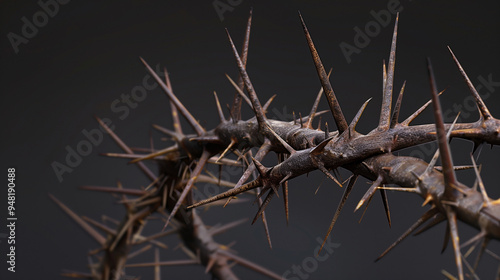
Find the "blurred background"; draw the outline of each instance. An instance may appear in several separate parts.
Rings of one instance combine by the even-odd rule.
[[[363,102],[373,97],[358,126],[360,132],[367,133],[377,125],[382,89],[382,60],[388,60],[395,10],[401,10],[396,64],[395,93],[407,81],[401,116],[406,118],[430,98],[425,57],[431,57],[439,89],[448,88],[441,98],[446,121],[451,122],[460,110],[462,123],[477,121],[478,114],[469,92],[446,47],[451,47],[483,97],[493,115],[499,117],[500,88],[499,49],[500,12],[498,1],[225,1],[42,1],[1,1],[0,84],[3,100],[0,104],[3,136],[0,145],[3,170],[16,167],[16,273],[7,273],[7,241],[0,237],[0,274],[2,279],[62,279],[60,273],[65,270],[87,271],[87,254],[98,245],[49,199],[49,192],[78,213],[100,221],[103,214],[121,220],[125,210],[111,195],[79,190],[82,185],[115,186],[118,180],[127,188],[146,186],[150,183],[137,168],[124,160],[102,157],[100,153],[121,151],[107,135],[66,172],[58,175],[53,166],[66,163],[67,154],[77,149],[86,138],[86,133],[99,127],[94,117],[108,118],[115,127],[115,132],[131,147],[149,147],[151,136],[157,148],[166,147],[163,136],[152,128],[153,123],[172,128],[169,101],[159,88],[149,90],[127,104],[126,97],[137,94],[148,74],[138,58],[143,57],[153,68],[168,69],[175,93],[196,118],[209,130],[219,124],[212,91],[217,92],[223,106],[232,102],[234,91],[224,74],[237,78],[238,72],[223,28],[227,28],[240,49],[249,11],[253,6],[253,20],[247,69],[262,103],[278,94],[267,116],[290,121],[293,112],[307,115],[320,86],[297,14],[300,9],[326,68],[334,67],[331,80],[347,120],[352,119]],[[373,260],[425,212],[420,197],[405,193],[389,193],[393,228],[388,226],[379,196],[375,197],[360,224],[361,211],[352,212],[369,185],[364,179],[358,181],[334,229],[331,240],[337,247],[315,267],[298,279],[443,279],[441,269],[456,274],[451,246],[440,255],[445,228],[442,224],[417,237],[410,237],[378,263]],[[274,199],[266,209],[274,249],[269,249],[261,222],[251,226],[250,221],[215,238],[222,244],[236,243],[232,246],[239,254],[270,269],[280,275],[314,256],[317,240],[324,237],[343,190],[317,171],[290,181],[290,223],[287,227],[281,199]],[[479,156],[484,182],[491,198],[500,198],[498,179],[500,148],[485,146]],[[254,217],[258,207],[248,202],[224,208],[213,207],[200,215],[208,225]],[[165,279],[211,279],[200,266],[161,268]],[[471,164],[472,142],[453,140],[452,147],[455,165]],[[480,279],[493,279],[500,263],[486,254],[479,266]],[[161,251],[162,261],[186,258],[177,247],[178,237],[164,238],[170,249]],[[430,160],[437,146],[428,144],[399,152]],[[235,272],[243,279],[263,279],[260,275],[236,265]],[[154,269],[127,269],[128,274],[151,280]],[[6,224],[7,202],[6,187],[0,197],[0,219]],[[459,222],[460,237],[465,241],[478,232]],[[458,173],[460,180],[470,186],[474,183],[475,175],[470,170]],[[153,261],[152,249],[129,262]],[[415,123],[433,123],[432,111],[426,111]],[[492,241],[489,249],[500,254],[499,241]],[[163,223],[149,226],[150,234],[161,230]],[[270,154],[263,163],[269,166],[277,161]],[[244,119],[252,116],[251,110],[244,105]],[[328,108],[324,98],[319,105],[322,110]],[[334,124],[327,113],[322,120]],[[345,180],[350,174],[345,170],[340,172]],[[0,234],[8,233],[6,227],[1,226]]]

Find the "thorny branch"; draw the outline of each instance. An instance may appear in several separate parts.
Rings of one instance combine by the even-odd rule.
[[[230,110],[230,117],[227,121],[215,94],[221,124],[209,131],[200,125],[174,94],[169,79],[161,80],[145,61],[141,59],[170,99],[175,131],[155,126],[175,141],[175,145],[159,151],[152,149],[149,154],[137,155],[110,130],[111,135],[127,154],[119,156],[132,158],[152,181],[150,188],[145,190],[128,190],[121,188],[86,187],[86,189],[122,194],[127,215],[115,229],[110,229],[99,223],[82,219],[54,197],[58,204],[98,241],[105,253],[99,264],[90,264],[91,274],[66,274],[70,276],[86,276],[93,279],[119,279],[127,266],[153,266],[159,271],[159,265],[191,264],[200,263],[218,279],[237,279],[228,262],[233,262],[250,268],[274,279],[281,279],[277,274],[235,255],[213,240],[213,236],[221,231],[204,225],[194,208],[226,198],[226,205],[234,196],[256,189],[260,207],[253,221],[262,216],[270,246],[270,238],[265,215],[266,207],[282,186],[288,221],[288,181],[318,168],[338,184],[342,185],[330,171],[342,167],[353,173],[324,239],[329,235],[359,175],[374,181],[358,204],[356,210],[368,203],[377,190],[381,191],[387,216],[390,224],[390,215],[385,192],[389,190],[417,193],[431,208],[376,260],[384,256],[412,232],[420,233],[443,221],[447,221],[448,235],[452,241],[457,269],[458,279],[464,279],[462,247],[482,238],[483,243],[473,268],[469,268],[472,276],[489,239],[500,240],[500,200],[489,199],[473,160],[480,188],[466,186],[457,180],[448,143],[449,138],[462,138],[478,143],[500,144],[500,121],[492,116],[451,49],[450,52],[473,96],[480,112],[480,119],[472,123],[443,124],[438,90],[429,59],[428,64],[432,99],[404,121],[398,121],[404,89],[403,85],[394,109],[391,111],[399,14],[396,18],[387,70],[384,62],[383,99],[378,127],[367,134],[358,133],[355,129],[369,100],[365,102],[349,125],[345,118],[305,23],[299,14],[308,44],[322,87],[309,116],[290,122],[268,119],[265,114],[270,102],[262,106],[245,68],[251,20],[250,12],[241,58],[228,32],[227,33],[239,72],[239,82],[235,83],[228,77],[237,92]],[[172,232],[179,234],[190,258],[182,261],[160,262],[159,256],[154,263],[132,265],[128,263],[131,247],[146,242],[159,246],[156,238]],[[417,158],[392,155],[394,151],[436,140],[439,145],[439,153],[443,165],[440,172],[434,165],[435,159],[430,164]],[[202,174],[206,164],[233,165],[246,165],[247,168],[237,183],[223,182]],[[312,128],[312,119],[322,112],[316,112],[319,99],[324,92],[338,130],[331,131]],[[230,190],[201,201],[194,201],[192,188],[201,181],[229,186]],[[151,237],[141,236],[141,231],[154,212],[165,215],[164,209],[168,212],[165,225],[174,229]],[[477,236],[461,245],[457,228],[458,219],[480,230]],[[435,124],[410,126],[411,122],[432,102],[434,109]],[[246,100],[254,111],[255,117],[245,121],[241,120],[241,100]],[[192,135],[183,134],[178,117],[178,112],[185,117],[196,133]],[[267,168],[260,163],[270,151],[278,154],[279,163]],[[161,166],[159,176],[154,175],[141,161],[149,159],[157,160]],[[230,150],[239,155],[238,162],[224,157]],[[106,239],[88,224],[96,226],[108,234]],[[259,176],[248,182],[255,170]],[[258,148],[258,152],[252,157],[251,148]],[[136,199],[127,199],[124,195],[134,195]],[[226,229],[239,223],[220,227]],[[390,183],[399,187],[387,187]]]

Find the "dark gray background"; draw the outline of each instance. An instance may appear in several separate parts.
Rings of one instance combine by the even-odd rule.
[[[48,197],[48,193],[55,195],[79,214],[99,219],[104,213],[120,220],[124,212],[112,196],[78,190],[78,186],[87,184],[112,186],[119,180],[130,189],[149,184],[144,176],[126,161],[101,157],[99,153],[119,150],[108,137],[70,173],[65,174],[62,183],[58,181],[51,166],[54,161],[65,162],[66,146],[74,148],[84,138],[82,131],[98,127],[93,115],[110,118],[116,126],[115,131],[131,146],[148,146],[152,123],[172,127],[168,101],[159,88],[153,91],[123,120],[109,107],[112,102],[141,84],[146,71],[137,57],[142,56],[152,65],[167,66],[177,96],[208,129],[218,124],[212,91],[217,91],[223,104],[231,102],[234,92],[223,73],[238,77],[224,29],[229,29],[236,44],[240,47],[249,9],[254,8],[248,70],[262,102],[274,94],[279,94],[272,106],[277,109],[271,116],[294,112],[307,114],[320,85],[297,16],[298,9],[302,12],[325,66],[334,68],[331,79],[347,119],[352,119],[361,104],[370,97],[374,97],[359,124],[359,130],[365,133],[376,126],[381,93],[381,61],[388,58],[393,21],[348,63],[340,51],[340,42],[353,43],[355,25],[362,28],[373,19],[369,11],[386,9],[387,1],[244,1],[225,14],[222,22],[210,1],[150,1],[73,1],[61,6],[59,12],[15,53],[7,37],[9,31],[21,35],[22,17],[30,19],[40,8],[36,1],[1,1],[1,60],[2,168],[15,167],[17,176],[17,272],[1,279],[59,279],[62,269],[86,271],[87,252],[96,247],[96,243],[63,213]],[[469,93],[446,48],[450,44],[475,85],[481,75],[499,81],[500,17],[497,1],[400,1],[403,8],[400,18],[395,88],[407,80],[402,117],[406,117],[430,98],[424,57],[432,57],[440,89],[449,88],[442,98],[445,111],[465,102]],[[418,237],[411,237],[377,264],[372,261],[425,211],[420,198],[411,194],[389,193],[394,227],[387,226],[379,197],[375,198],[362,223],[358,224],[360,213],[351,213],[366,189],[365,180],[360,180],[334,230],[333,242],[341,244],[307,279],[442,279],[441,269],[456,273],[451,249],[440,255],[444,224]],[[291,223],[286,227],[282,202],[276,198],[267,210],[274,247],[271,251],[267,246],[260,223],[250,227],[249,222],[216,238],[221,243],[238,242],[232,247],[242,255],[281,274],[313,254],[317,237],[323,237],[343,190],[326,180],[317,195],[313,195],[324,176],[315,172],[290,182]],[[498,198],[499,147],[484,147],[479,162],[483,164],[483,178],[491,197]],[[208,225],[255,215],[256,207],[246,203],[227,209],[212,209],[202,215]],[[163,275],[169,279],[210,279],[200,267],[162,268]],[[470,164],[471,143],[455,139],[452,144],[455,164]],[[486,255],[480,266],[480,279],[493,279],[499,263]],[[162,251],[162,260],[184,258],[176,247],[176,237],[164,240],[170,246],[168,251]],[[500,116],[498,86],[485,101],[495,116]],[[0,245],[0,275],[6,275],[6,241],[2,239]],[[129,269],[129,274],[151,279],[153,269]],[[461,237],[464,241],[478,232],[460,222]],[[6,189],[1,195],[1,224],[6,223]],[[260,279],[258,275],[237,267],[236,272],[243,279]],[[469,185],[473,182],[473,172],[460,172],[460,179]],[[477,112],[466,111],[461,121],[476,121]],[[416,123],[433,122],[430,110],[418,119]],[[151,251],[130,262],[149,261],[154,257]],[[437,146],[431,144],[417,150],[432,154]],[[154,131],[155,144],[161,148],[160,135]],[[499,253],[498,241],[493,241],[490,249]],[[251,112],[245,106],[244,117],[251,117]],[[275,159],[271,155],[266,163],[271,165]],[[162,229],[159,223],[151,232]],[[328,108],[323,99],[321,109]],[[2,225],[0,233],[7,232]]]

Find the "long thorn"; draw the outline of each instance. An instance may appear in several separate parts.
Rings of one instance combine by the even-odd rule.
[[[258,187],[262,185],[261,180],[257,179],[253,181],[241,186],[242,187],[231,189],[225,192],[207,199],[198,202],[191,205],[187,207],[189,209],[197,207],[222,199],[234,196],[241,193]]]
[[[486,206],[487,207],[491,207],[492,205],[488,196],[484,185],[478,169],[476,163],[472,154],[471,153],[471,158],[474,168],[474,169],[478,182],[483,198],[483,202]]]
[[[248,56],[249,43],[251,27],[252,15],[252,8],[250,11],[247,23],[245,35],[243,45],[241,52],[241,58],[244,66],[246,69],[246,65]],[[242,103],[240,94],[236,93],[234,97],[233,104],[230,110],[230,115],[234,118],[233,121],[241,120],[241,103]],[[244,84],[241,74],[238,80],[238,88],[242,90],[244,89]]]
[[[428,68],[431,87],[432,96],[432,100],[434,108],[434,113],[436,124],[436,128],[438,143],[443,169],[443,175],[445,182],[446,187],[445,194],[447,196],[453,195],[455,189],[452,189],[452,185],[454,186],[458,186],[458,184],[453,166],[452,156],[450,150],[446,136],[446,132],[444,126],[441,106],[439,101],[437,88],[434,75],[433,70],[429,57],[427,60],[428,64]]]
[[[431,218],[432,217],[438,212],[437,208],[432,208],[426,212],[405,232],[392,244],[374,261],[378,261],[382,258],[395,247],[409,235],[421,225]]]
[[[309,115],[309,118],[307,122],[305,127],[307,128],[311,128],[312,130],[312,122],[317,111],[318,106],[322,95],[323,95],[324,89],[323,91],[323,87],[321,87],[318,93]],[[329,79],[333,69],[334,68],[330,68],[329,72],[327,76]]]
[[[147,69],[167,95],[181,113],[187,120],[190,125],[191,125],[198,135],[202,135],[205,131],[205,130],[190,113],[173,93],[165,84],[152,68],[148,65],[146,61],[141,57],[140,59]]]
[[[264,125],[266,122],[266,117],[256,93],[251,82],[247,72],[239,55],[234,44],[230,35],[226,28],[226,32],[237,63],[239,70],[241,76],[243,80],[253,106],[253,110],[255,114],[261,130],[264,131],[265,128]]]
[[[459,280],[464,280],[462,261],[462,257],[461,256],[459,239],[457,225],[456,213],[449,206],[445,206],[446,208],[446,212],[448,220],[448,223],[450,227],[450,238],[452,239],[453,249],[454,247],[455,260],[457,267]]]
[[[173,101],[170,101],[171,112],[173,121],[173,125],[175,130],[177,134],[181,135],[183,134],[181,125],[179,117],[177,108],[174,103]],[[165,77],[165,81],[166,85],[170,90],[173,94],[173,91],[171,83],[167,69],[166,70],[166,66],[164,69]]]
[[[334,217],[333,217],[326,235],[320,248],[318,252],[318,254],[320,253],[330,234],[332,230],[334,225],[336,222],[345,203],[358,177],[358,175],[353,175],[350,179],[348,184],[344,192],[335,212]]]
[[[388,64],[388,68],[387,79],[385,85],[382,102],[380,117],[379,123],[378,130],[383,131],[388,130],[390,126],[391,116],[392,97],[395,65],[396,51],[397,32],[398,26],[399,13],[397,13],[394,28],[392,41],[391,46],[390,56]]]
[[[431,99],[428,101],[417,110],[415,112],[402,122],[401,121],[401,125],[406,126],[410,125],[413,120],[417,117],[432,103],[432,99]],[[439,92],[438,96],[440,96],[446,90],[441,90],[443,91]]]
[[[327,100],[336,123],[338,129],[340,134],[348,128],[348,125],[334,92],[327,75],[318,53],[315,47],[311,37],[302,17],[299,11],[299,15],[302,25],[311,53],[321,83],[324,90],[325,96]]]
[[[477,91],[473,85],[465,71],[454,54],[450,47],[448,45],[448,48],[461,74],[465,80],[476,102],[481,115],[485,120],[493,118],[487,107]]]
[[[214,95],[215,99],[218,112],[221,123],[225,122],[226,121],[225,118],[224,114],[221,107],[219,100],[215,91],[214,90]]]
[[[163,230],[166,228],[170,221],[172,217],[174,217],[180,207],[184,201],[191,189],[198,176],[199,176],[205,165],[207,161],[210,156],[210,153],[206,150],[204,150],[196,166],[191,175],[191,177],[188,181],[177,201],[168,218],[163,228]]]

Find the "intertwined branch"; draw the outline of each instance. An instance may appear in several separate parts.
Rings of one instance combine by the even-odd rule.
[[[438,92],[430,60],[428,64],[432,99],[404,121],[398,121],[404,89],[403,85],[394,108],[392,102],[398,20],[396,19],[388,64],[384,65],[383,98],[378,126],[366,135],[354,130],[369,100],[365,102],[350,124],[345,118],[304,21],[300,18],[322,88],[315,101],[309,116],[288,122],[266,118],[266,112],[272,99],[262,105],[245,68],[247,55],[251,21],[250,13],[241,56],[237,51],[228,32],[228,37],[240,73],[238,83],[227,77],[237,90],[230,111],[230,118],[226,119],[215,94],[221,124],[210,131],[203,128],[174,94],[168,76],[164,82],[143,59],[142,61],[170,99],[175,131],[155,126],[174,140],[174,145],[161,150],[150,149],[147,154],[137,155],[103,123],[99,121],[126,154],[107,154],[111,156],[131,158],[152,181],[149,188],[141,190],[117,188],[83,187],[87,189],[123,194],[122,202],[128,211],[126,217],[113,229],[87,218],[83,219],[54,198],[56,202],[96,239],[104,253],[99,262],[91,265],[91,274],[68,273],[69,276],[84,276],[95,279],[120,279],[127,266],[154,266],[159,280],[159,266],[200,263],[218,279],[237,279],[228,263],[233,262],[248,267],[274,279],[281,279],[277,274],[235,255],[213,240],[214,235],[241,222],[237,221],[226,226],[207,228],[197,214],[194,208],[211,203],[227,204],[237,195],[247,192],[258,195],[259,208],[252,223],[262,217],[269,243],[271,245],[265,214],[266,207],[281,188],[288,222],[288,180],[318,169],[341,186],[344,186],[331,172],[341,167],[353,172],[324,239],[329,236],[344,204],[360,175],[374,181],[355,209],[368,205],[377,190],[381,193],[389,224],[390,215],[386,190],[409,192],[419,194],[430,207],[412,226],[376,260],[384,256],[412,232],[420,233],[443,221],[447,224],[446,241],[451,238],[459,280],[467,276],[476,277],[475,272],[479,260],[491,239],[500,240],[500,201],[488,197],[473,158],[472,163],[477,175],[477,184],[470,188],[457,180],[448,142],[449,138],[462,138],[478,143],[500,144],[500,121],[492,116],[452,51],[450,51],[478,106],[481,118],[473,123],[444,124],[439,103]],[[132,246],[148,242],[161,247],[157,238],[174,232],[179,234],[189,258],[181,261],[161,262],[157,253],[155,263],[129,264]],[[204,174],[207,164],[217,164],[222,168],[227,165],[244,165],[247,169],[236,183],[222,181]],[[430,163],[413,157],[395,156],[392,152],[436,140],[439,145],[439,151]],[[316,111],[320,98],[324,93],[337,127],[337,131],[312,127],[312,120],[321,113]],[[231,187],[227,191],[201,201],[194,201],[193,190],[200,181]],[[165,218],[164,228],[173,228],[148,237],[142,236],[141,231],[156,212]],[[469,241],[460,244],[456,220],[462,221],[478,229],[479,233]],[[435,124],[411,126],[412,122],[431,102],[434,110]],[[461,251],[463,247],[476,243],[483,240],[475,264],[469,265]],[[243,100],[250,105],[256,117],[245,121],[241,120],[241,108]],[[269,168],[260,163],[271,151],[278,155],[279,163]],[[142,160],[154,160],[160,163],[160,172],[157,176],[143,164]],[[180,124],[179,112],[188,122],[196,134],[185,134]],[[224,156],[230,151],[238,155],[238,160],[230,160]],[[441,156],[442,168],[435,167],[437,156]],[[92,225],[107,233],[107,239],[96,231]],[[468,272],[464,273],[463,262],[468,266]],[[253,156],[252,148],[259,148]],[[130,200],[125,195],[136,197]],[[398,187],[387,187],[391,183]]]

